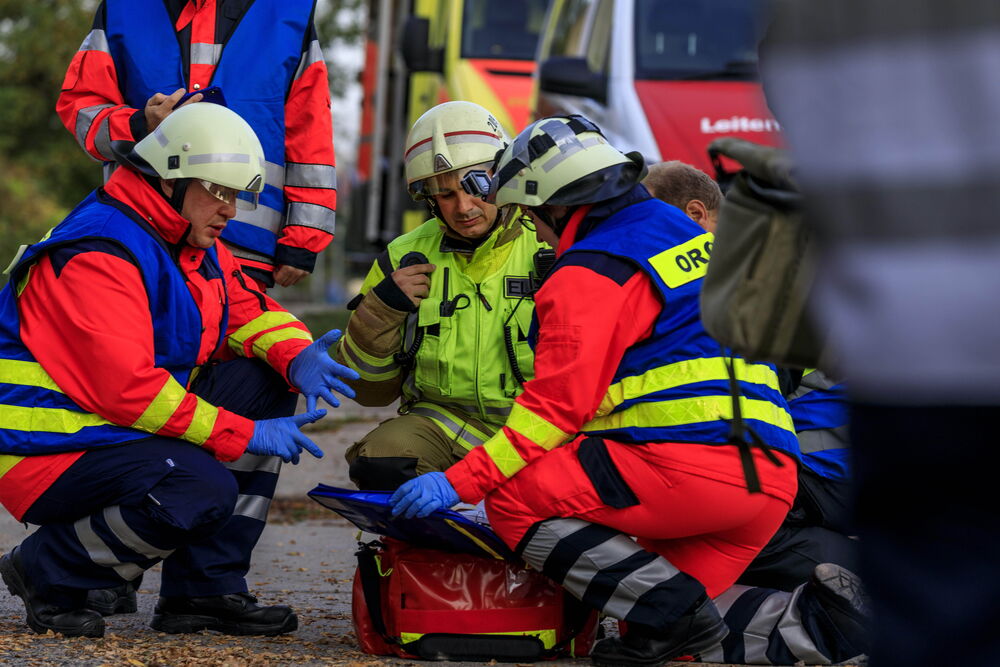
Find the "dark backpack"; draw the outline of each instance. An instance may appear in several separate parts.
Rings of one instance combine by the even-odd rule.
[[[801,195],[792,175],[791,161],[784,151],[731,137],[716,139],[709,145],[709,155],[721,172],[721,155],[740,163],[743,169],[733,178],[720,211],[711,260],[701,289],[701,319],[708,333],[725,346],[746,359],[768,362],[788,367],[809,368],[820,366],[826,355],[824,337],[816,328],[807,310],[816,265],[811,234],[803,220]]]

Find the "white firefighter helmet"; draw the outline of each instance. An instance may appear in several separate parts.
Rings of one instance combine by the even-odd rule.
[[[408,189],[414,199],[427,199],[453,184],[472,168],[485,170],[490,168],[497,154],[507,144],[507,135],[493,115],[479,104],[463,101],[452,101],[435,106],[417,119],[406,138],[404,155],[405,173]],[[447,179],[436,178],[447,173]]]
[[[504,151],[496,164],[488,200],[500,207],[512,204],[528,207],[545,205],[572,206],[598,202],[623,194],[639,182],[645,171],[643,158],[637,153],[623,154],[609,143],[594,123],[579,115],[547,117],[536,121],[523,130]]]
[[[257,196],[263,189],[265,173],[265,156],[259,140],[250,125],[234,111],[215,103],[196,103],[186,105],[169,114],[152,132],[135,145],[134,153],[149,165],[136,164],[142,171],[166,179],[197,179],[235,190],[240,192],[238,203],[241,208],[255,208]]]

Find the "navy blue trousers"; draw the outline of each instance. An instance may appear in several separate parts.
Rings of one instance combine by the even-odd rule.
[[[163,559],[162,596],[208,596],[247,591],[245,577],[249,568],[251,555],[263,529],[280,470],[280,458],[247,455],[232,463],[222,464],[200,447],[172,438],[152,437],[121,446],[89,450],[51,485],[25,513],[24,521],[42,526],[22,543],[22,560],[35,587],[41,594],[60,606],[80,607],[88,589],[117,586]],[[210,402],[254,420],[293,415],[297,397],[278,374],[258,360],[240,359],[203,368],[191,390]]]

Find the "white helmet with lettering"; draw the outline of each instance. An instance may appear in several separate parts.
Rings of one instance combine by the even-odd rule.
[[[416,200],[426,199],[449,187],[473,168],[489,170],[498,152],[506,146],[508,138],[500,124],[488,110],[475,103],[463,101],[453,101],[437,105],[419,117],[407,135],[404,156],[405,173],[409,194]],[[437,178],[447,173],[447,179]]]

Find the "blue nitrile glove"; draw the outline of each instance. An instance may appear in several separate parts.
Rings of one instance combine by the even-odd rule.
[[[424,517],[439,509],[452,507],[461,500],[443,472],[429,472],[407,481],[394,492],[390,499],[393,517],[401,515],[407,518]]]
[[[330,356],[328,350],[341,336],[341,331],[335,329],[328,332],[301,351],[293,360],[289,368],[289,378],[294,386],[300,390],[307,400],[307,411],[316,410],[317,398],[321,397],[333,407],[339,407],[340,403],[330,389],[334,389],[346,397],[354,398],[356,392],[338,378],[356,380],[360,377],[357,372],[334,361]]]
[[[282,457],[283,461],[295,464],[299,463],[299,453],[304,449],[317,458],[322,458],[324,454],[299,428],[305,424],[315,422],[326,415],[326,410],[310,410],[303,414],[294,416],[255,421],[253,434],[245,451],[251,454]]]

